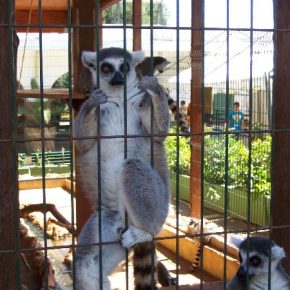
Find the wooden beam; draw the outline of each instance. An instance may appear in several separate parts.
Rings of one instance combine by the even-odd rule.
[[[61,11],[66,11],[68,6],[68,1],[66,0],[42,0],[41,2],[42,6],[42,10],[47,10],[58,11],[63,10]],[[16,0],[16,10],[25,10],[29,11],[30,9],[31,4],[31,0]],[[107,8],[116,3],[120,1],[121,0],[100,0],[100,8],[103,9]],[[39,6],[39,1],[37,0],[32,0],[32,10],[38,10]],[[74,5],[74,1],[71,1],[71,7],[75,6]]]
[[[16,150],[14,140],[14,132],[17,108],[15,94],[14,90],[16,82],[16,72],[17,50],[19,41],[13,28],[15,1],[0,0],[0,40],[0,49],[1,53],[0,68],[1,77],[0,80],[0,104],[0,114],[1,118],[0,127],[0,154],[1,158],[0,167],[0,237],[0,289],[18,289],[22,288],[20,278],[18,274],[20,274],[20,268],[19,253],[17,250],[17,237],[19,237],[18,229],[19,221],[17,212],[19,207],[18,200],[17,175],[17,165]]]
[[[68,22],[67,16],[67,12],[65,11],[58,11],[60,10],[50,11],[52,10],[46,10],[42,11],[42,31],[45,32],[58,32],[60,33],[65,31],[65,25],[66,27]],[[27,28],[27,25],[31,25],[38,26],[40,25],[39,21],[38,12],[37,10],[32,11],[30,23],[29,22],[29,11],[25,10],[16,10],[16,20],[15,18],[16,25],[22,25],[17,27],[17,32],[26,32],[28,28],[29,33],[30,32],[39,32],[39,28],[37,27],[31,27]],[[51,25],[61,25],[64,27],[49,27],[45,28],[44,26],[48,26]]]
[[[288,177],[290,176],[290,152],[289,148],[290,140],[290,108],[289,103],[290,81],[290,60],[289,56],[290,38],[290,0],[280,0],[278,1],[273,1],[274,5],[275,23],[276,32],[274,35],[275,50],[274,59],[274,93],[273,108],[274,112],[273,156],[272,179],[272,218],[273,226],[280,227],[277,229],[273,229],[273,239],[277,244],[285,249],[287,257],[290,253],[290,217],[289,213],[290,197],[290,189]],[[290,269],[290,258],[282,260],[289,273]]]
[[[203,112],[202,103],[203,89],[202,91],[203,77],[202,67],[203,59],[203,31],[200,29],[203,27],[202,10],[202,0],[192,0],[192,24],[191,47],[191,73],[192,71],[191,90],[190,115],[190,120],[191,132],[197,134],[202,132],[202,114]],[[201,218],[201,193],[202,189],[201,184],[201,135],[196,135],[191,137],[191,149],[190,190],[190,215],[197,218]]]
[[[141,27],[142,23],[142,0],[137,0],[133,1],[133,51],[143,50],[142,49],[142,30],[139,28],[135,28],[137,27]]]
[[[43,27],[41,31],[45,33],[50,32],[54,32],[63,33],[68,25],[68,9],[67,0],[54,1],[50,0],[42,0],[42,25],[52,27]],[[15,21],[16,25],[22,25],[17,27],[17,32],[27,32],[26,26],[28,25],[29,21],[30,8],[31,8],[31,19],[30,24],[37,26],[39,25],[38,14],[39,7],[38,4],[39,4],[38,0],[32,0],[32,8],[30,5],[30,0],[17,0],[16,5],[16,14]],[[107,8],[114,4],[120,0],[100,0],[100,10]],[[38,27],[29,27],[29,32],[39,32]],[[75,1],[72,1],[71,6],[73,9]],[[86,6],[91,6],[87,4],[84,6],[84,10],[86,10]],[[58,25],[62,26],[64,27],[53,27]]]
[[[68,1],[66,0],[42,0],[41,2],[41,6],[43,10],[48,10],[57,11],[61,10],[66,11],[67,9],[67,5]],[[31,6],[32,10],[38,10],[39,6],[39,2],[38,0],[16,0],[15,6],[16,8],[16,10],[25,10],[29,11]]]
[[[210,246],[203,246],[203,270],[208,273],[217,278],[223,280],[224,278],[224,262],[226,262],[226,274],[227,280],[231,279],[238,269],[239,268],[239,264],[238,260],[230,256],[226,255],[221,251],[217,250]],[[178,252],[179,256],[190,262],[194,262],[199,246],[199,242],[189,237],[180,237],[178,245],[179,245]],[[171,238],[177,234],[181,236],[185,234],[180,231],[176,231],[176,229],[168,225],[164,225],[161,232],[158,236],[164,238],[157,242],[175,254],[177,250],[176,242],[177,238]]]
[[[96,38],[97,28],[86,28],[78,27],[80,25],[96,25],[96,12],[95,1],[87,1],[85,6],[82,0],[75,0],[72,14],[72,18],[73,24],[77,26],[73,31],[73,65],[74,87],[74,92],[79,92],[79,79],[80,73],[82,69],[81,58],[81,52],[84,50],[92,50],[92,51],[96,49]],[[77,230],[79,233],[82,228],[84,224],[92,213],[92,207],[84,192],[82,192],[79,169],[76,163],[75,173],[76,172],[75,178],[76,186],[76,190],[75,194],[76,198],[76,208]],[[73,100],[73,107],[76,115],[82,103],[82,101]],[[75,152],[75,160],[77,160],[77,152]]]
[[[51,99],[64,99],[68,100],[70,98],[69,94],[69,90],[64,88],[60,88],[56,89],[45,89],[43,90],[43,94],[40,94],[40,90],[39,89],[21,90],[17,90],[17,97],[22,98],[42,98],[40,97]],[[81,100],[85,98],[84,97],[82,93],[74,92],[72,96],[73,99]]]

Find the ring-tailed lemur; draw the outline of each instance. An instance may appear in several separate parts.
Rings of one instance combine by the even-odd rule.
[[[253,290],[266,290],[270,289],[277,290],[290,290],[290,278],[281,265],[281,260],[285,257],[285,253],[283,249],[267,238],[255,236],[257,237],[249,237],[243,240],[236,238],[231,239],[232,243],[236,245],[239,249],[240,267],[234,277],[228,282],[227,287],[228,290],[242,290],[246,289]],[[269,276],[270,274],[271,288],[269,288]],[[248,286],[247,283],[247,278],[248,280]]]
[[[193,237],[195,242],[196,242],[197,248],[197,249],[194,260],[191,265],[189,269],[189,273],[193,273],[197,270],[200,265],[201,252],[203,251],[203,247],[208,244],[209,244],[211,236],[207,234],[209,230],[207,226],[202,226],[201,221],[196,219],[192,218],[189,223],[187,228],[187,232]],[[201,236],[201,233],[206,234],[206,235]]]
[[[130,53],[120,48],[108,48],[98,51],[100,89],[93,89],[89,97],[83,104],[74,122],[74,129],[78,154],[78,170],[84,193],[90,195],[92,202],[96,202],[98,197],[98,171],[100,167],[101,209],[90,217],[80,233],[78,242],[79,246],[76,251],[76,281],[78,290],[97,289],[102,285],[103,289],[110,289],[108,276],[118,263],[125,258],[125,248],[131,248],[138,244],[136,248],[142,255],[134,254],[135,289],[148,289],[156,286],[151,284],[152,270],[152,237],[159,232],[167,216],[169,200],[168,189],[168,168],[163,143],[169,127],[169,113],[167,99],[163,87],[159,85],[156,77],[148,77],[138,78],[135,69],[136,65],[143,59],[143,52],[134,52]],[[83,52],[82,57],[83,64],[91,71],[94,88],[96,85],[97,71],[96,52]],[[87,246],[92,243],[116,241],[121,238],[122,245],[118,243],[111,243],[101,246],[102,258],[99,257],[99,246]],[[128,216],[128,228],[125,230],[125,210]],[[102,282],[100,282],[100,265],[102,261]],[[99,226],[101,227],[102,237],[99,237]],[[153,155],[154,169],[150,164]],[[126,80],[126,94],[124,97],[124,88]],[[100,135],[97,141],[98,131]]]
[[[136,70],[139,77],[156,75],[154,74],[158,73],[163,73],[167,67],[170,62],[165,58],[160,56],[156,56],[152,57],[146,57],[136,66]],[[176,102],[170,95],[166,90],[165,92],[168,100],[169,110],[171,111],[175,121],[178,125],[180,129],[181,133],[185,133],[186,134],[190,132],[188,124],[183,114],[179,113]],[[87,96],[90,94],[92,87],[91,73],[87,67],[83,67],[80,74],[79,81],[79,90]]]

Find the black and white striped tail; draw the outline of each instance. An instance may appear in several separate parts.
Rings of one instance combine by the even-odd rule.
[[[147,242],[139,244],[134,247],[133,259],[134,281],[135,286],[135,290],[153,290],[157,289],[156,268],[156,258],[155,253],[156,245],[151,242]]]
[[[190,131],[189,127],[186,120],[182,114],[178,112],[177,107],[176,101],[167,95],[168,99],[168,104],[169,108],[173,115],[177,125],[178,125],[181,132],[182,133],[188,134]]]
[[[197,251],[193,262],[190,267],[189,272],[192,273],[196,271],[199,267],[200,265],[201,249],[201,245],[199,245]]]

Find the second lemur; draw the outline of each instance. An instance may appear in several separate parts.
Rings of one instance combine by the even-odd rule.
[[[74,129],[76,139],[76,146],[79,153],[78,168],[86,193],[90,193],[93,203],[98,199],[98,187],[101,191],[101,208],[88,220],[80,234],[76,254],[76,273],[77,289],[98,289],[101,285],[103,289],[110,289],[108,276],[118,263],[125,258],[125,248],[130,249],[136,247],[133,260],[135,281],[135,290],[147,289],[155,286],[155,281],[151,282],[152,239],[160,230],[167,216],[169,200],[168,187],[168,169],[163,142],[167,134],[169,126],[169,114],[167,98],[163,88],[158,82],[156,77],[144,77],[140,79],[136,73],[135,67],[144,57],[142,52],[134,52],[130,53],[120,48],[109,48],[98,51],[99,69],[97,73],[96,52],[84,52],[82,56],[83,64],[91,71],[94,88],[97,84],[97,74],[100,80],[99,89],[93,89],[89,97],[82,106],[75,120]],[[120,239],[122,244],[116,243],[107,244],[102,246],[102,259],[99,255],[100,251],[98,245],[85,247],[81,246],[92,243],[116,241]],[[128,229],[125,224],[125,211],[128,216]],[[102,261],[102,280],[99,274]],[[102,236],[99,235],[100,231],[100,225]],[[90,171],[94,172],[93,177]],[[152,168],[152,159],[154,164]]]

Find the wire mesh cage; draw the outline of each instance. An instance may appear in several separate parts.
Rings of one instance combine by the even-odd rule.
[[[3,160],[0,165],[0,234],[0,289],[154,289],[158,287],[174,289],[252,289],[254,280],[261,289],[289,289],[290,279],[277,265],[289,253],[289,185],[287,179],[289,172],[289,107],[287,103],[289,92],[289,67],[290,23],[287,17],[290,6],[289,1],[253,0],[187,0],[165,1],[161,0],[93,1],[0,1],[2,9],[0,14],[1,56],[0,68],[2,72],[0,151]],[[287,258],[283,260],[286,271],[290,270],[290,264]]]

